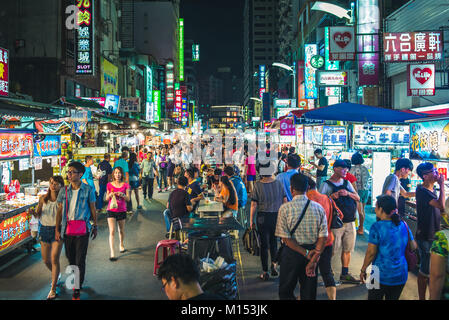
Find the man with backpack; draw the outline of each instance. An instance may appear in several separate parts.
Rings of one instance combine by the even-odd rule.
[[[360,201],[360,197],[354,189],[351,183],[344,179],[348,170],[349,170],[347,162],[343,160],[336,160],[333,166],[334,173],[329,180],[326,180],[321,186],[320,193],[330,196],[334,201],[343,214],[343,227],[336,229],[331,229],[334,236],[334,253],[338,252],[342,250],[341,256],[342,270],[340,278],[340,281],[347,283],[360,284],[360,281],[354,277],[349,273],[349,265],[351,257],[351,253],[354,251],[356,236],[355,224],[357,208],[357,202]]]

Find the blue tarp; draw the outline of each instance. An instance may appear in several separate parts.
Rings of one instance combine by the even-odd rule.
[[[354,122],[360,122],[364,123],[368,122],[373,123],[401,123],[410,120],[424,118],[427,116],[414,112],[405,112],[397,110],[383,108],[345,102],[343,103],[333,105],[312,110],[303,114],[306,119],[325,120],[330,120]]]

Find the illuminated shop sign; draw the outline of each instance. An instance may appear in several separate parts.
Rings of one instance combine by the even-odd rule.
[[[179,19],[179,79],[180,81],[184,81],[184,19]]]
[[[410,124],[410,157],[415,159],[430,160],[449,160],[449,120],[440,120],[442,121],[419,122]]]
[[[265,88],[265,75],[266,69],[265,65],[260,65],[259,68],[259,88]]]
[[[75,0],[76,4],[79,9],[79,11],[77,19],[78,29],[75,29],[75,70],[76,74],[88,74],[93,75],[95,57],[94,56],[94,0]]]
[[[304,68],[305,75],[305,99],[317,99],[318,97],[317,89],[316,84],[316,69],[312,67],[311,62],[312,57],[318,54],[317,44],[305,44],[305,70]]]
[[[355,60],[355,42],[354,27],[331,27],[329,30],[329,56],[330,60],[337,60],[342,61],[351,60]]]
[[[325,70],[327,71],[318,71],[317,74],[317,85],[320,86],[329,86],[333,87],[338,86],[347,86],[348,84],[348,75],[347,71],[331,71]]]
[[[175,109],[173,114],[173,118],[177,121],[180,121],[182,109],[182,92],[179,88],[178,90],[175,90]]]
[[[384,62],[397,62],[422,61],[441,60],[443,55],[442,32],[436,31],[430,32],[414,32],[392,33],[384,33],[383,43],[384,41]]]
[[[420,64],[418,65],[408,65],[407,70],[408,68],[407,94],[409,96],[435,96],[435,64]]]
[[[154,90],[153,93],[154,114],[154,121],[155,123],[159,123],[160,122],[161,114],[161,91],[157,90]]]
[[[174,67],[173,62],[168,62],[166,66],[166,91],[167,101],[169,101],[170,102],[174,100],[174,74],[173,69]]]
[[[0,96],[8,96],[9,94],[9,51],[5,49],[1,48],[0,49]]]
[[[192,61],[196,62],[200,61],[200,48],[199,44],[193,44],[192,47]]]

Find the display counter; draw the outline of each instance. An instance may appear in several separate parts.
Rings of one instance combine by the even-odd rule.
[[[27,211],[38,204],[38,196],[27,196],[18,197],[17,199],[0,201],[0,256],[1,256],[23,245],[28,243],[32,240],[30,224],[31,215]]]

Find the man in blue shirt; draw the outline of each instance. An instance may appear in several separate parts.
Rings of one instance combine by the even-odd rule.
[[[95,204],[95,195],[94,190],[88,184],[82,183],[81,178],[85,172],[85,167],[82,163],[74,161],[68,165],[68,169],[67,174],[70,185],[62,189],[59,193],[57,200],[58,206],[56,216],[55,239],[57,241],[63,240],[64,242],[66,255],[70,265],[79,267],[79,288],[74,288],[72,300],[80,300],[80,289],[84,281],[85,275],[86,260],[89,238],[89,234],[92,233],[92,241],[97,237],[97,220]],[[85,225],[85,235],[67,235],[67,220],[73,222],[74,220],[83,221]],[[90,220],[92,217],[93,225],[91,226]]]
[[[280,174],[275,178],[280,181],[283,184],[284,188],[287,198],[288,202],[292,200],[292,195],[290,189],[290,178],[295,174],[300,172],[301,160],[298,154],[289,154],[287,158],[287,171]]]
[[[194,212],[199,205],[199,201],[204,198],[203,191],[201,188],[200,184],[198,182],[195,178],[195,169],[191,168],[190,168],[185,171],[185,176],[188,180],[188,184],[186,188],[186,190],[190,197],[190,201],[194,203],[192,212]]]
[[[235,170],[232,166],[228,166],[224,168],[224,173],[229,179],[233,184],[236,190],[238,198],[238,206],[239,210],[238,210],[240,218],[239,220],[241,223],[246,225],[247,221],[245,213],[245,209],[247,201],[247,191],[245,186],[241,178],[236,174]]]
[[[85,183],[92,187],[94,191],[96,190],[94,182],[94,180],[91,168],[94,162],[93,157],[88,155],[88,156],[85,157],[85,171],[81,179],[83,183]]]

